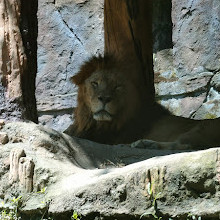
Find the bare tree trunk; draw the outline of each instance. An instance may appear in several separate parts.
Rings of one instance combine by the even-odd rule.
[[[27,70],[27,59],[20,29],[21,5],[20,0],[2,0],[0,3],[0,103],[0,118],[9,120],[30,119],[32,118],[27,117],[26,110],[23,97],[22,78]]]
[[[153,45],[152,38],[152,0],[109,0],[105,0],[105,51],[108,53],[112,53],[118,56],[123,56],[134,57],[133,62],[136,62],[137,67],[140,66],[140,71],[136,73],[144,84],[145,90],[145,96],[148,102],[152,102],[154,99],[154,87],[153,66],[152,53],[153,55],[152,46]]]
[[[24,53],[24,49],[23,45],[20,31],[19,27],[20,15],[20,1],[8,0],[6,1],[4,0],[0,2],[0,16],[1,14],[0,23],[1,27],[0,38],[0,49],[1,53],[0,54],[0,66],[2,79],[4,84],[7,88],[6,98],[13,99],[19,99],[22,97],[21,80],[21,75],[23,74],[26,64],[26,56]]]

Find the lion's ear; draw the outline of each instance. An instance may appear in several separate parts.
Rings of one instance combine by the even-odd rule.
[[[75,84],[78,85],[82,84],[88,78],[98,69],[103,68],[101,69],[112,67],[112,64],[114,60],[112,55],[106,54],[104,56],[100,55],[98,56],[94,56],[92,57],[82,65],[78,73],[72,77],[71,78],[70,80]]]
[[[87,63],[85,63],[82,67],[81,65],[80,71],[75,75],[71,77],[71,80],[74,84],[79,85],[83,83],[84,83],[84,81],[92,75],[92,74],[96,69],[96,67],[95,66],[90,64],[90,65]]]
[[[77,75],[75,75],[70,78],[71,82],[75,84],[75,85],[79,85],[83,83],[85,81],[83,80],[82,79],[78,73]]]
[[[78,73],[70,78],[70,79],[74,84],[79,85],[83,83],[84,83],[85,80],[92,75],[93,71],[94,73],[96,69],[97,69],[100,64],[99,64],[101,59],[100,57],[96,58],[98,57],[93,57],[91,58],[86,62],[82,65]]]

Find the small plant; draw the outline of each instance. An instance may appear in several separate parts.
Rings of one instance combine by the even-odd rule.
[[[22,197],[20,196],[16,198],[12,198],[10,206],[8,206],[6,207],[4,203],[2,203],[3,207],[3,209],[0,213],[0,219],[3,220],[19,220],[22,218],[19,215],[18,209],[20,205],[21,199]]]
[[[71,218],[73,220],[80,220],[81,219],[81,215],[79,214],[74,210],[72,215]]]
[[[39,191],[36,193],[44,194],[46,191],[47,187],[44,187]]]
[[[45,210],[41,218],[41,220],[48,220],[46,219],[50,220],[48,219],[52,220],[52,218],[51,217],[45,218],[47,219],[44,218],[46,214],[47,216],[48,212],[48,211],[51,200],[48,199],[48,200],[41,201],[42,208],[45,208]]]
[[[151,200],[152,200],[152,207],[148,210],[149,211],[144,213],[140,216],[140,220],[143,216],[149,215],[151,215],[155,218],[154,219],[162,220],[162,217],[158,217],[157,214],[157,200],[161,193],[156,194],[156,195],[154,198],[153,191],[153,184],[152,184],[149,182],[147,186],[147,190]]]

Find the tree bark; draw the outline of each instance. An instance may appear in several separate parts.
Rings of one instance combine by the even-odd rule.
[[[10,120],[31,119],[36,121],[36,115],[29,117],[28,112],[24,103],[24,99],[23,80],[28,70],[27,67],[28,62],[27,60],[27,56],[25,53],[25,48],[23,43],[22,36],[20,29],[21,13],[21,0],[2,0],[0,3],[0,99],[1,103],[0,108],[0,118]],[[32,91],[26,91],[31,96]],[[31,81],[27,82],[31,84]],[[34,109],[31,110],[34,112]]]
[[[105,0],[105,5],[104,12],[105,16],[104,20],[105,36],[105,52],[108,53],[113,54],[120,57],[123,56],[128,57],[126,58],[132,57],[135,64],[140,71],[136,73],[140,79],[140,81],[144,83],[145,91],[145,96],[148,102],[154,101],[154,85],[153,66],[152,53],[153,55],[152,47],[153,43],[152,36],[152,0],[135,0],[137,1],[129,0]]]
[[[21,76],[23,73],[26,66],[26,56],[24,53],[24,49],[22,41],[21,34],[19,29],[20,11],[20,1],[8,0],[6,1],[1,1],[0,6],[0,15],[1,13],[0,22],[1,27],[0,38],[0,48],[1,52],[0,55],[0,65],[2,80],[2,82],[7,89],[6,98],[13,99],[19,99],[22,97],[21,82]]]

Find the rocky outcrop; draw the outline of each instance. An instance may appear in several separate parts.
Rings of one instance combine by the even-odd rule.
[[[25,155],[25,153],[23,149],[15,149],[11,150],[9,159],[10,161],[10,169],[9,182],[11,183],[15,182],[19,180],[19,171],[18,173],[19,167],[19,162],[20,158],[24,157]]]
[[[33,188],[33,184],[34,168],[35,165],[34,164],[32,158],[22,157],[21,157],[19,161],[19,169],[18,171],[19,179],[21,186],[22,187],[23,187],[25,191],[29,193],[32,192]]]
[[[15,148],[11,150],[9,158],[10,162],[10,165],[9,182],[11,184],[19,181],[22,188],[23,187],[24,188],[26,192],[32,192],[33,188],[33,182],[34,168],[34,164],[31,158],[27,158],[25,153],[23,149],[19,148]]]
[[[38,56],[38,68],[36,80],[36,94],[39,122],[60,131],[64,131],[72,122],[72,115],[73,109],[76,105],[77,88],[70,82],[70,77],[76,73],[82,63],[92,55],[97,54],[102,54],[104,50],[104,12],[104,2],[101,0],[95,0],[89,1],[83,0],[79,1],[59,0],[54,1],[52,0],[40,0],[38,4]]]
[[[218,78],[220,67],[220,55],[219,51],[220,43],[220,19],[219,15],[220,5],[219,1],[212,0],[207,2],[206,0],[192,1],[187,0],[181,1],[176,0],[172,2],[172,22],[173,25],[172,36],[173,47],[172,45],[167,48],[158,49],[158,45],[163,38],[156,38],[155,45],[155,51],[154,60],[156,76],[155,78],[157,98],[161,104],[165,106],[175,114],[186,117],[190,117],[198,119],[211,118],[215,118],[220,116],[219,107],[219,90],[214,85],[218,84]],[[167,10],[161,10],[160,13],[155,14],[155,18],[159,14],[166,26],[160,26],[159,21],[155,19],[154,27],[162,27],[158,32],[156,28],[155,35],[163,31],[166,36],[171,36],[167,28],[169,25],[169,20],[163,19],[164,13],[168,14]],[[161,4],[169,5],[170,3],[166,1],[161,1]],[[191,86],[190,90],[187,89]],[[155,13],[159,11],[155,10]],[[170,45],[168,41],[167,45]]]
[[[177,151],[157,150],[155,142],[152,150],[151,143],[145,140],[144,144],[120,145],[115,146],[103,145],[86,140],[72,138],[65,134],[31,123],[9,123],[2,128],[2,132],[6,132],[9,138],[9,143],[0,146],[0,201],[4,201],[3,209],[10,202],[12,197],[18,198],[22,197],[21,201],[22,205],[17,207],[23,219],[36,219],[51,216],[55,219],[69,219],[74,210],[85,219],[115,219],[119,220],[132,219],[139,219],[143,215],[142,219],[153,219],[152,214],[167,219],[184,219],[191,216],[202,217],[202,219],[218,219],[220,210],[219,203],[220,182],[219,175],[220,168],[219,155],[219,149],[215,148],[202,151],[183,153],[177,154]]]

